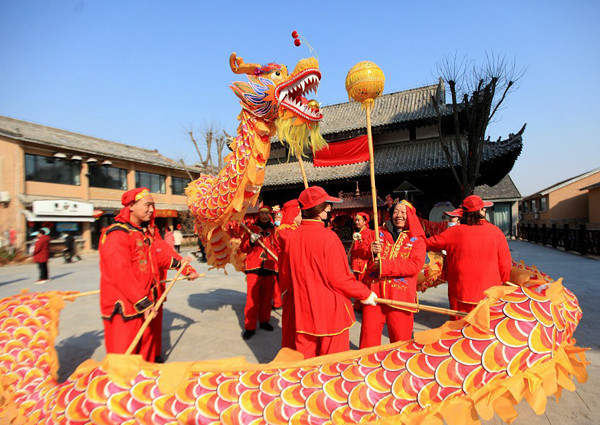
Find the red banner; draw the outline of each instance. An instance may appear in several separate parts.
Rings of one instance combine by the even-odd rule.
[[[313,163],[315,167],[322,167],[343,165],[364,162],[369,160],[368,139],[366,135],[358,136],[358,137],[342,141],[328,143],[328,147],[320,150],[315,153]]]

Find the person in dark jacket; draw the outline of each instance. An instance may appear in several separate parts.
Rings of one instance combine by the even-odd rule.
[[[72,233],[68,233],[65,240],[66,251],[65,260],[66,263],[71,263],[74,257],[76,257],[78,261],[82,260],[80,256],[77,253],[75,239]]]
[[[47,229],[43,228],[38,232],[35,243],[33,254],[33,260],[38,264],[39,272],[39,279],[34,284],[43,284],[49,281],[47,264],[49,259],[50,253],[50,245],[49,247],[50,238],[47,233]]]

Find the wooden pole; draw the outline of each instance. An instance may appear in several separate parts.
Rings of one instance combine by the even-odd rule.
[[[78,293],[77,294],[67,295],[63,296],[63,299],[68,300],[70,300],[86,296],[92,295],[96,295],[100,293],[100,290],[93,290],[95,291],[90,291]],[[177,281],[188,280],[190,279],[187,277],[181,277],[183,278],[178,278]],[[160,282],[161,283],[165,283],[170,281],[170,279],[166,279]],[[205,277],[205,274],[199,274],[198,277]]]
[[[374,152],[372,136],[371,123],[371,105],[367,102],[366,109],[367,131],[368,139],[368,143],[370,163],[370,172],[371,188],[372,196],[373,212],[373,216],[375,232],[375,241],[379,243],[379,224],[378,217],[377,194],[375,181],[374,158]],[[381,254],[377,253],[377,258],[379,258]]]
[[[411,303],[398,301],[379,298],[375,298],[375,301],[378,303],[412,309],[427,311],[436,313],[441,314],[455,316],[466,316],[467,313],[449,309],[425,305],[421,304]]]
[[[299,162],[302,175],[305,188],[306,189],[308,189],[309,185],[308,184],[307,177],[303,160],[300,153],[298,153],[297,156],[297,158]]]
[[[277,263],[278,261],[278,257],[268,248],[266,246],[259,238],[257,242]],[[246,230],[249,234],[253,233],[244,223],[240,221],[240,226]]]
[[[131,354],[137,345],[147,327],[155,316],[161,306],[172,288],[182,272],[188,264],[188,261],[184,261],[181,265],[176,274],[171,280],[165,291],[161,296],[154,306],[155,312],[149,314],[139,331],[127,350],[125,354]]]

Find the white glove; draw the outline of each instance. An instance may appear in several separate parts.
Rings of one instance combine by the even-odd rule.
[[[366,305],[370,305],[373,306],[377,305],[375,298],[377,298],[376,294],[373,292],[371,292],[371,293],[367,299],[363,300],[360,302]]]
[[[250,236],[250,241],[252,244],[256,243],[259,238],[260,238],[260,234],[254,233],[253,232]]]
[[[361,233],[357,232],[353,233],[353,240],[356,241],[362,241],[362,238]]]

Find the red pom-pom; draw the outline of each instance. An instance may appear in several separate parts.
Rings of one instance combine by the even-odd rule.
[[[301,41],[299,39],[295,39],[294,42],[295,46],[299,46],[301,45]]]
[[[292,37],[295,39],[299,38],[298,37],[298,35],[297,31],[293,31],[292,33]]]

